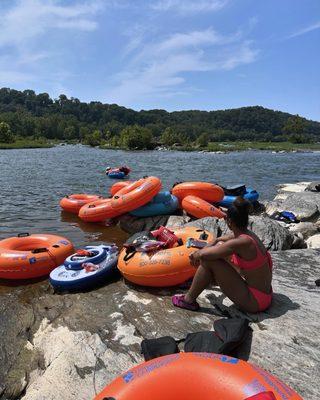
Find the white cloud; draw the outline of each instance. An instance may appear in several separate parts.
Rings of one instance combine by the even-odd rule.
[[[171,10],[176,11],[180,13],[187,14],[197,12],[201,12],[216,11],[221,9],[227,4],[228,0],[158,0],[150,6],[151,8],[157,11],[167,11]]]
[[[253,42],[241,40],[239,33],[228,37],[217,34],[212,28],[202,31],[195,31],[187,33],[177,33],[159,42],[147,43],[122,73],[118,74],[114,87],[107,93],[106,101],[130,106],[134,103],[144,102],[156,98],[170,96],[174,93],[194,90],[190,88],[186,89],[188,82],[188,74],[193,73],[213,72],[220,70],[231,70],[240,65],[251,63],[256,59],[257,51],[253,47]]]
[[[101,1],[92,1],[89,3],[76,3],[72,5],[63,5],[63,3],[52,0],[40,1],[42,0],[20,0],[16,2],[7,11],[3,10],[0,21],[0,46],[9,45],[20,45],[38,36],[43,34],[50,29],[73,29],[85,31],[92,31],[98,26],[92,17],[93,17],[101,7]]]
[[[201,31],[195,31],[187,33],[179,33],[171,35],[168,39],[164,40],[158,47],[158,51],[171,51],[175,49],[180,49],[189,47],[193,47],[209,45],[221,45],[234,40],[234,37],[225,37],[220,35],[211,28]]]
[[[63,85],[63,81],[57,82],[57,72],[59,74],[61,67],[55,67],[55,59],[59,61],[63,58],[65,43],[60,45],[54,42],[54,38],[48,36],[49,30],[66,30],[90,32],[97,28],[96,16],[98,12],[104,5],[101,0],[96,0],[68,3],[61,0],[19,0],[8,2],[6,7],[0,5],[1,18],[0,23],[0,86],[14,86],[22,84],[32,86],[42,82],[44,87],[52,87],[59,84]]]
[[[320,21],[317,22],[309,26],[299,30],[295,32],[287,37],[288,39],[303,35],[310,32],[315,30],[320,29]]]

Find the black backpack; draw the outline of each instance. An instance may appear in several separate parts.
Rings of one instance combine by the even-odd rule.
[[[239,185],[238,185],[227,187],[222,187],[224,191],[224,193],[227,197],[227,195],[232,196],[241,196],[245,194],[246,192],[246,186],[243,184]]]
[[[247,319],[241,318],[232,318],[230,319],[221,319],[214,322],[214,331],[205,331],[188,334],[185,340],[184,349],[185,352],[210,352],[227,355],[231,355],[232,351],[239,346],[247,337],[249,329],[249,323]]]
[[[144,339],[141,344],[141,353],[143,354],[146,361],[151,359],[170,354],[180,353],[178,345],[179,343],[184,341],[184,352],[204,352],[230,355],[236,348],[240,346],[247,337],[250,329],[248,320],[244,318],[231,318],[229,319],[221,319],[214,322],[214,331],[205,331],[193,333],[189,333],[184,339],[177,340],[169,336],[162,337],[154,339]]]

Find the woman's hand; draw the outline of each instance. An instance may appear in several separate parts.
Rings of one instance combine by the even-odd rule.
[[[199,250],[190,254],[189,258],[190,260],[191,265],[194,267],[199,267],[201,260],[201,254]]]
[[[218,238],[215,238],[214,240],[208,243],[207,244],[205,247],[210,247],[214,246],[219,242]]]

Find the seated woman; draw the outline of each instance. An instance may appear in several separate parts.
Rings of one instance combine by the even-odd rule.
[[[206,287],[211,283],[219,286],[224,294],[237,306],[244,311],[254,313],[265,310],[270,306],[272,299],[272,262],[270,254],[265,248],[261,241],[252,231],[248,230],[248,216],[251,204],[239,196],[228,210],[226,219],[228,227],[232,231],[231,235],[220,237],[202,249],[194,252],[190,256],[191,264],[198,268],[190,288],[186,295],[175,295],[172,299],[173,304],[178,307],[196,311],[200,306],[195,300]]]

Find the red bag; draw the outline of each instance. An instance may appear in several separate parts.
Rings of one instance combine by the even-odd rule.
[[[151,231],[151,233],[157,240],[165,243],[165,247],[168,248],[172,248],[175,244],[179,242],[179,238],[170,230],[164,226],[160,226],[157,230],[153,231]]]

